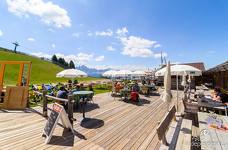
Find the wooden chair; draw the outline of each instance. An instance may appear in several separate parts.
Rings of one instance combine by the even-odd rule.
[[[145,86],[141,86],[141,90],[142,94],[148,94],[148,92],[149,88]]]
[[[197,114],[198,110],[199,112],[198,104],[193,102],[187,102],[187,100],[181,99],[183,100],[184,110],[185,113],[196,114]]]

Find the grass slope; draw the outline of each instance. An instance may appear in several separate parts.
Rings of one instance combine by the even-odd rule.
[[[32,63],[31,75],[30,80],[31,78],[30,83],[34,84],[49,83],[65,82],[69,79],[60,78],[56,78],[56,74],[64,69],[50,62],[42,60],[38,58],[23,54],[17,54],[2,48],[0,48],[0,61],[4,60],[13,61],[31,61]],[[19,72],[19,65],[8,65],[7,64],[6,69],[4,76],[4,83],[7,84],[15,85],[17,81],[17,79]],[[99,78],[88,77],[86,78],[78,78],[79,81],[88,81],[92,80],[101,79]]]

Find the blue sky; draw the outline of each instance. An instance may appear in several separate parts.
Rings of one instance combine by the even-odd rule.
[[[142,69],[159,67],[160,61],[160,53],[162,50],[167,59],[174,63],[189,62],[204,62],[206,67],[209,68],[228,60],[228,1],[224,0],[123,0],[25,0],[0,0],[0,46],[13,49],[11,42],[18,41],[20,45],[17,50],[40,56],[44,56],[48,57],[57,53],[58,57],[63,57],[67,60],[73,59],[77,65],[81,64],[85,64],[92,67],[103,68],[108,67],[119,68]]]

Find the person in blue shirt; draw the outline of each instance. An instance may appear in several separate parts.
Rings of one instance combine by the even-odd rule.
[[[63,87],[65,86],[61,86],[58,92],[57,91],[57,96],[58,98],[67,99],[68,97],[68,91]],[[62,106],[63,104],[63,106],[65,109],[66,111],[67,107],[67,103],[65,102],[59,102]]]

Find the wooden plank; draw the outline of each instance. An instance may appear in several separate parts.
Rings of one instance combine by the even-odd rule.
[[[187,119],[183,119],[182,122],[181,127],[178,138],[176,148],[176,150],[190,150],[191,148],[191,144],[192,128],[192,121]]]
[[[130,123],[127,121],[132,120],[133,120],[139,116],[133,114],[139,114],[139,115],[143,114],[143,112],[142,108],[136,110],[135,110],[135,109],[130,112],[130,114],[132,115],[128,115],[128,120],[125,119],[127,118],[123,116],[123,117],[118,120],[118,124],[117,122],[113,125],[107,128],[100,133],[98,133],[96,137],[91,138],[92,141],[95,141],[95,139],[97,143],[100,141],[104,140],[106,137],[108,141],[110,139],[107,137],[113,137],[109,135],[114,133],[112,132],[120,132],[124,126],[124,125],[126,126]],[[82,145],[80,146],[82,146],[86,145],[84,144]],[[81,145],[76,145],[77,147]],[[131,113],[132,111],[135,113]],[[153,103],[155,103],[154,101]]]
[[[114,141],[112,137],[110,141],[111,143],[110,145],[107,141],[107,145],[106,148],[109,149],[111,147],[115,148],[115,145],[119,145],[119,141],[121,144],[122,139],[127,138],[131,139],[130,140],[125,146],[127,149],[130,148],[133,143],[137,138],[136,136],[141,136],[139,135],[143,132],[147,125],[151,123],[151,120],[153,120],[154,116],[153,114],[155,113],[156,109],[154,109],[148,114],[145,113],[144,117],[141,117],[133,122],[128,126],[128,130],[121,132],[121,133]],[[132,126],[133,123],[135,123],[136,124]],[[159,108],[158,106],[157,108]]]
[[[97,143],[99,143],[103,145],[103,144],[106,145],[109,143],[110,143],[115,139],[117,138],[118,139],[120,138],[128,132],[131,131],[132,128],[137,127],[138,127],[138,124],[139,126],[141,121],[142,123],[143,118],[145,118],[149,115],[151,115],[151,112],[149,111],[144,112],[146,111],[144,110],[152,109],[150,107],[146,108],[137,113],[133,113],[132,117],[127,119],[125,117],[124,120],[125,121],[123,125],[119,126],[118,125],[116,130],[111,130],[115,132],[108,132],[108,134],[106,134],[106,135],[101,138],[103,139],[98,140]],[[153,106],[151,105],[151,107],[155,107]],[[157,106],[156,103],[155,106]],[[111,137],[111,141],[110,139]]]
[[[157,109],[151,110],[152,114],[147,118],[143,122],[139,127],[136,127],[125,135],[124,138],[128,138],[131,140],[125,145],[124,145],[123,149],[137,149],[148,135],[149,134],[153,132],[153,134],[157,133],[153,131],[157,124],[158,118],[160,119],[159,117],[164,115],[164,105],[162,104],[158,106],[155,108]],[[122,140],[121,138],[118,142],[118,143],[114,143],[115,145],[119,145],[119,142],[123,141]],[[160,114],[158,115],[153,115],[155,114]],[[148,144],[150,143],[149,141]]]
[[[28,113],[23,122],[21,117],[17,128],[15,128],[15,125],[10,124],[7,128],[12,130],[5,132],[3,136],[0,134],[3,138],[2,140],[4,149],[73,149],[105,149],[110,148],[117,149],[121,149],[125,146],[135,149],[142,145],[138,143],[144,143],[145,147],[155,148],[158,143],[158,138],[156,135],[156,129],[155,127],[157,122],[153,120],[160,120],[160,117],[165,111],[163,104],[163,102],[159,100],[159,97],[146,98],[152,103],[139,106],[133,104],[115,100],[106,94],[102,94],[102,96],[95,97],[94,101],[98,104],[99,108],[87,112],[87,116],[91,118],[96,118],[104,121],[104,125],[98,128],[88,129],[80,126],[81,113],[78,112],[74,113],[74,117],[79,120],[74,123],[74,129],[81,134],[85,136],[88,140],[83,140],[76,136],[72,139],[72,135],[70,134],[64,137],[64,140],[62,136],[63,128],[58,126],[54,131],[54,135],[61,136],[54,139],[54,143],[46,145],[44,144],[44,140],[41,136],[42,131],[46,121],[47,120],[38,115],[32,119],[33,113]],[[9,118],[4,116],[5,121],[9,123],[15,122],[14,119],[24,115],[16,114],[15,117],[4,112],[4,115],[8,114]],[[2,125],[4,128],[8,124],[0,121],[0,126]],[[73,146],[69,145],[72,141],[73,140]],[[42,109],[38,109],[36,110],[42,111]],[[0,141],[1,144],[1,138]]]
[[[175,115],[176,111],[175,106],[173,106],[169,112],[167,114],[160,122],[157,128],[157,132],[159,140],[162,140],[163,139],[168,128],[170,123],[171,123],[172,120]]]

